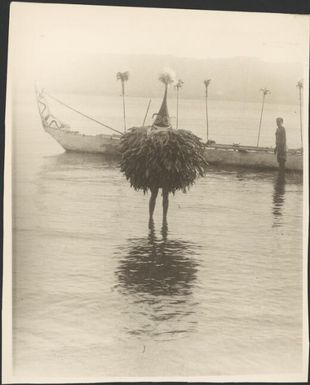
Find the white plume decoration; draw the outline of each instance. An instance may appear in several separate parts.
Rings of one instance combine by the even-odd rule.
[[[176,75],[174,71],[172,69],[166,68],[161,72],[159,76],[159,80],[166,85],[170,84],[176,81]]]

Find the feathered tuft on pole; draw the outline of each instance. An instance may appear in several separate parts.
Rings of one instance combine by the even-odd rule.
[[[175,85],[174,88],[178,90],[179,89],[183,86],[184,82],[184,80],[183,82],[180,78]]]
[[[268,94],[271,94],[271,91],[270,90],[266,88],[262,88],[261,90],[260,88],[261,93],[262,91],[264,96]]]
[[[176,76],[173,70],[169,69],[165,69],[164,71],[160,73],[159,78],[159,79],[163,84],[168,85],[174,82],[175,82]]]
[[[121,80],[122,82],[130,80],[129,79],[129,72],[127,71],[125,72],[117,72],[116,76],[117,80]]]
[[[211,79],[207,79],[209,80],[204,80],[204,82],[206,89],[206,91],[211,81]]]
[[[300,89],[304,88],[303,87],[303,82],[301,79],[299,82],[298,80],[296,87],[298,87]]]

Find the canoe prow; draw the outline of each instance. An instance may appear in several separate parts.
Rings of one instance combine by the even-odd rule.
[[[79,132],[71,130],[69,125],[65,124],[51,113],[47,102],[43,90],[39,91],[36,88],[37,101],[43,129],[49,134],[67,151],[91,153],[101,153],[109,155],[117,155],[119,151],[118,150],[119,140],[121,135],[112,134],[110,135],[103,134],[93,135],[86,135]]]

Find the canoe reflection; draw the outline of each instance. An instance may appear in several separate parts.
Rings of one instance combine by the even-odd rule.
[[[52,171],[55,170],[66,169],[70,170],[73,168],[90,168],[105,167],[118,168],[118,160],[115,156],[111,156],[102,154],[90,153],[85,153],[71,152],[67,151],[60,154],[49,156],[44,157],[45,162],[44,163],[43,169]]]
[[[164,336],[171,338],[175,334],[185,333],[193,329],[196,323],[196,304],[192,297],[198,266],[196,254],[197,246],[189,242],[178,240],[169,239],[167,226],[162,227],[160,238],[156,236],[154,226],[150,225],[149,237],[130,239],[128,246],[121,251],[127,250],[126,254],[120,261],[116,274],[118,281],[118,289],[127,299],[129,306],[126,311],[134,315],[134,321],[130,327],[130,321],[126,326],[128,334],[147,334],[153,337]]]
[[[283,171],[279,171],[279,172],[275,177],[274,183],[273,202],[273,206],[272,210],[274,218],[274,222],[273,226],[278,227],[282,225],[281,219],[282,215],[283,208],[285,201],[285,187],[286,181],[285,172]]]

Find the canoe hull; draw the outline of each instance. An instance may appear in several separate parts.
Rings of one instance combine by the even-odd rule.
[[[276,156],[273,152],[251,151],[242,151],[226,149],[206,148],[206,155],[207,159],[210,164],[221,165],[230,165],[234,166],[254,168],[259,169],[278,169],[279,167]],[[285,166],[287,170],[298,171],[302,172],[303,166],[303,157],[301,153],[297,153],[293,154],[288,153],[287,156],[286,166]]]
[[[116,135],[85,135],[72,131],[67,131],[57,128],[45,127],[45,130],[67,151],[90,153],[96,153],[115,156],[119,156],[119,144],[120,136]],[[206,156],[208,163],[216,165],[224,165],[262,169],[278,169],[278,164],[276,156],[272,151],[254,151],[236,150],[229,148],[221,149],[214,147],[206,147]],[[287,154],[286,170],[298,171],[302,171],[303,167],[303,157],[301,153]]]
[[[46,132],[47,132],[67,151],[81,152],[88,153],[100,153],[108,155],[117,155],[120,136],[118,135],[84,135],[77,132],[55,128],[48,127],[44,127]]]

